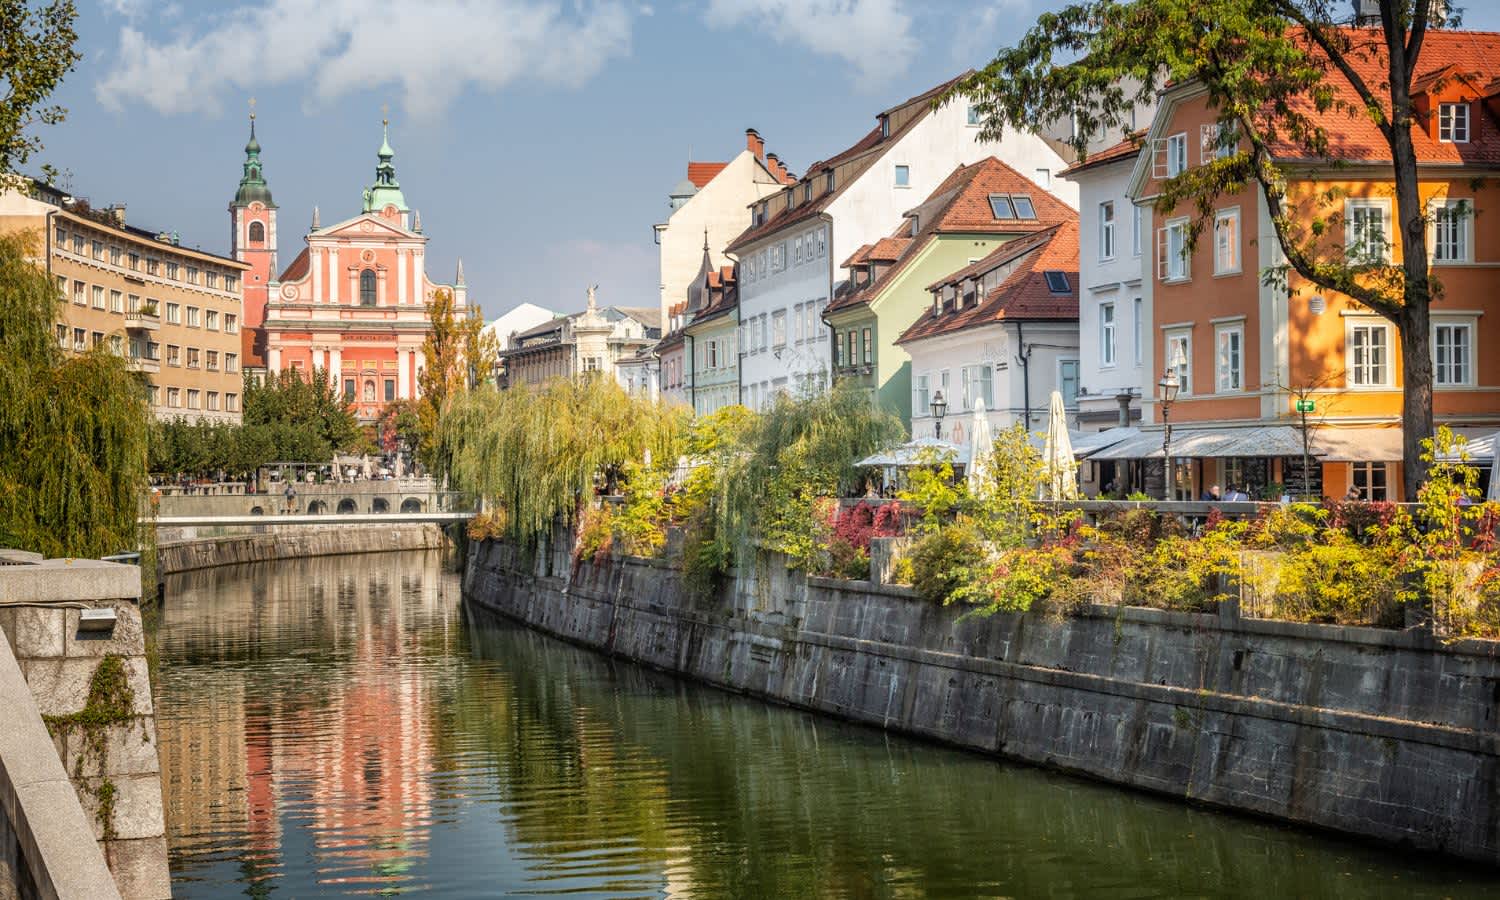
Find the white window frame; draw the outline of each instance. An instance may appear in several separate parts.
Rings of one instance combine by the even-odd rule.
[[[1132,206],[1134,213],[1132,235],[1132,255],[1138,258],[1142,255],[1143,234],[1145,230],[1143,221],[1144,215],[1144,208],[1139,206]]]
[[[900,189],[909,189],[911,186],[910,173],[910,166],[907,164],[895,164],[893,170],[893,186]]]
[[[1216,276],[1240,274],[1242,270],[1243,239],[1240,225],[1241,221],[1240,208],[1237,206],[1216,211],[1213,226],[1214,256],[1214,272]],[[1233,231],[1233,240],[1227,243],[1222,242],[1221,228],[1228,222]],[[1233,257],[1226,259],[1226,252]]]
[[[1391,223],[1391,201],[1387,198],[1350,198],[1345,201],[1345,249],[1346,257],[1351,263],[1360,264],[1391,263],[1393,250]],[[1356,231],[1356,210],[1367,209],[1378,210],[1381,214],[1382,242],[1381,255],[1377,256],[1368,253],[1369,248],[1363,253],[1358,253],[1358,237]]]
[[[1434,265],[1447,265],[1468,264],[1473,262],[1473,201],[1465,199],[1434,198],[1429,204],[1428,242],[1430,262]],[[1445,213],[1449,223],[1446,228],[1457,226],[1455,235],[1459,243],[1457,255],[1440,256],[1441,240],[1439,216]]]
[[[1132,299],[1134,338],[1134,364],[1137,368],[1142,366],[1144,353],[1143,339],[1147,330],[1143,321],[1144,313],[1143,298],[1136,297]]]
[[[1244,326],[1242,322],[1215,325],[1215,389],[1218,394],[1242,393],[1245,391],[1245,355]],[[1226,342],[1233,342],[1232,358],[1225,358]]]
[[[1183,283],[1191,280],[1191,270],[1190,261],[1187,251],[1188,217],[1178,217],[1166,221],[1162,228],[1158,229],[1158,280],[1167,283]],[[1172,248],[1173,232],[1180,234],[1181,247],[1174,254]],[[1174,271],[1173,256],[1182,268]]]
[[[1184,350],[1184,363],[1178,372],[1179,382],[1178,397],[1188,397],[1193,395],[1192,387],[1193,379],[1193,360],[1192,329],[1190,325],[1164,329],[1163,348],[1163,367],[1170,366],[1175,355],[1174,350],[1177,343],[1181,342]]]
[[[1466,102],[1458,103],[1440,103],[1438,113],[1438,140],[1443,143],[1466,143],[1470,142],[1471,124],[1470,104]]]
[[[1372,486],[1374,472],[1382,472],[1384,483],[1381,487],[1382,495],[1376,497],[1371,491],[1361,495],[1360,499],[1366,501],[1378,501],[1390,499],[1391,489],[1393,482],[1391,464],[1384,462],[1349,462],[1348,482],[1352,489],[1355,485],[1357,471],[1364,473],[1367,485]]]
[[[1098,204],[1099,226],[1099,260],[1104,261],[1114,260],[1115,255],[1115,203],[1112,199]]]
[[[925,372],[916,376],[913,381],[913,415],[919,417],[925,417],[930,415],[930,404],[931,394],[929,373]]]
[[[1390,323],[1372,316],[1358,316],[1346,318],[1345,365],[1345,387],[1352,390],[1389,389],[1394,385],[1393,334]],[[1362,331],[1368,335],[1367,341],[1374,350],[1373,335],[1378,332],[1383,335],[1380,348],[1382,357],[1378,363],[1371,361],[1356,362],[1356,337]],[[1374,369],[1378,364],[1381,378],[1376,381],[1373,370],[1363,377],[1359,374],[1366,369]]]
[[[1062,394],[1066,409],[1076,409],[1083,384],[1083,374],[1080,360],[1075,357],[1060,357],[1057,361],[1056,374],[1058,391]],[[1071,398],[1064,389],[1065,381],[1063,373],[1066,366],[1072,366],[1075,375],[1074,380],[1074,388]]]
[[[1432,325],[1433,384],[1435,389],[1470,387],[1476,385],[1476,350],[1477,320],[1471,318],[1434,318]],[[1459,330],[1464,332],[1462,370],[1457,378],[1452,378],[1453,370],[1457,364],[1450,358],[1444,359],[1444,353],[1441,349],[1440,339],[1445,332],[1450,334]]]
[[[1154,177],[1164,180],[1178,176],[1187,170],[1187,134],[1185,131],[1170,135],[1163,139],[1158,139],[1154,148],[1153,171]]]
[[[1099,304],[1100,368],[1112,368],[1116,366],[1118,356],[1116,339],[1117,327],[1116,304],[1113,300]]]

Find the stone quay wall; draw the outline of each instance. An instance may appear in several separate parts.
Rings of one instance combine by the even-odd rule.
[[[905,588],[802,576],[771,560],[731,580],[715,599],[694,599],[683,589],[679,571],[660,561],[631,558],[573,565],[564,534],[530,560],[500,541],[471,545],[465,577],[465,601],[572,642],[720,687],[823,713],[1181,799],[1495,864],[1500,856],[1500,643],[1481,641],[1435,642],[1430,634],[1242,619],[1232,607],[1214,615],[1096,606],[1067,617],[1003,613],[983,618],[922,601]]]
[[[42,560],[38,555],[2,551],[0,559],[0,721],[0,897],[166,898],[171,897],[162,791],[152,695],[140,609],[141,577],[138,567],[90,560]],[[113,624],[97,628],[81,621],[89,610],[112,610]]]
[[[219,566],[321,556],[446,548],[448,542],[441,528],[433,523],[405,523],[390,525],[292,526],[247,526],[247,533],[230,536],[199,537],[192,528],[162,529],[158,536],[157,563],[159,575]]]

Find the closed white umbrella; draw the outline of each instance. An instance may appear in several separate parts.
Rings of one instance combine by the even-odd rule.
[[[1078,495],[1076,472],[1077,463],[1074,457],[1067,425],[1064,402],[1060,391],[1054,390],[1051,395],[1048,427],[1043,452],[1043,460],[1045,468],[1045,482],[1041,488],[1042,499],[1064,500],[1075,499]]]
[[[332,463],[331,468],[334,482],[342,482],[342,472],[338,454],[335,452],[332,458]]]
[[[1488,486],[1486,499],[1490,501],[1500,500],[1500,435],[1496,435],[1493,441],[1494,447],[1490,472],[1490,480]]]
[[[967,481],[970,492],[976,496],[987,496],[993,485],[993,466],[992,459],[994,450],[992,431],[982,399],[976,399],[971,428],[971,451],[967,474]]]

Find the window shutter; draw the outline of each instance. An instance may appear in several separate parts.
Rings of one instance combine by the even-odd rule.
[[[1167,139],[1154,139],[1152,148],[1153,162],[1153,177],[1162,180],[1169,178],[1169,172],[1167,158]]]
[[[1169,228],[1164,227],[1157,229],[1157,272],[1159,281],[1166,281],[1169,276],[1168,264]]]
[[[1217,124],[1205,124],[1200,126],[1200,164],[1207,164],[1213,161],[1217,151],[1219,130]]]

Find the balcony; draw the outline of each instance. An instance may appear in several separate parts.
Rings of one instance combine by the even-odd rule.
[[[129,357],[130,370],[150,374],[160,373],[160,363],[159,359],[153,359],[145,357]]]
[[[125,313],[126,326],[127,330],[146,331],[157,331],[161,326],[161,319],[158,313],[142,311]]]

